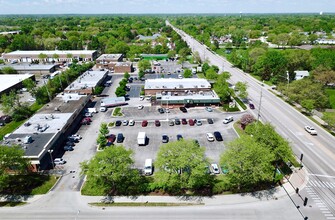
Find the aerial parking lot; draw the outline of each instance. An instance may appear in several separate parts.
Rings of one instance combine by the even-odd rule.
[[[158,108],[160,107],[145,107],[139,111],[136,107],[123,107],[123,111],[124,117],[118,118],[112,118],[111,121],[135,120],[134,126],[124,125],[116,126],[110,129],[110,133],[115,135],[122,133],[124,137],[123,143],[114,143],[117,144],[122,144],[127,148],[134,150],[135,166],[138,168],[143,168],[145,160],[149,158],[156,160],[155,159],[160,146],[164,144],[162,140],[162,135],[167,134],[170,143],[172,141],[177,141],[177,135],[181,135],[185,139],[193,139],[198,141],[200,145],[206,147],[206,155],[210,160],[211,162],[218,163],[220,159],[220,155],[226,148],[226,144],[238,137],[233,127],[233,123],[227,124],[223,124],[223,119],[227,116],[232,114],[224,113],[216,109],[212,112],[207,112],[204,107],[201,107],[189,109],[188,113],[184,113],[179,110],[179,108],[170,109],[170,113],[159,113]],[[217,131],[221,133],[223,141],[217,141],[215,138],[213,142],[207,140],[206,133],[213,133]],[[147,144],[144,146],[138,146],[137,139],[138,132],[145,132],[147,137]],[[189,123],[189,119],[201,121],[201,125],[196,123],[191,126]],[[175,122],[176,118],[180,120],[180,125],[171,125],[171,121]],[[237,121],[242,114],[238,113],[237,115],[235,112],[234,117]],[[146,127],[142,127],[143,120],[146,120],[148,123]],[[214,123],[212,124],[208,123],[208,118],[212,119]]]

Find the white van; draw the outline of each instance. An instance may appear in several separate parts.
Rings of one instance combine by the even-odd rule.
[[[100,112],[106,112],[107,110],[107,108],[105,107],[100,107]]]
[[[153,171],[152,159],[147,159],[145,160],[144,173],[146,175],[152,175]]]

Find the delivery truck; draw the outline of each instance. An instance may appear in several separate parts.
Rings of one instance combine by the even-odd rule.
[[[137,138],[138,145],[141,146],[146,145],[146,133],[144,132],[139,132]]]

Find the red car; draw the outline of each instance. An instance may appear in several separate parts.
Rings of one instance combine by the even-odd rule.
[[[189,119],[189,124],[190,126],[194,126],[194,124],[195,124],[193,119]]]
[[[116,136],[114,134],[110,134],[107,138],[107,142],[114,143],[116,139]]]
[[[146,127],[148,125],[148,121],[147,120],[143,120],[142,123],[142,127]]]
[[[155,120],[155,126],[158,127],[160,126],[160,121],[159,120]]]
[[[186,125],[187,124],[187,120],[184,118],[182,119],[181,120],[183,125]]]
[[[85,117],[84,119],[87,121],[92,122],[92,121],[91,117]]]
[[[89,125],[91,121],[89,120],[86,119],[88,118],[84,118],[83,120],[82,118],[81,124],[84,125]]]

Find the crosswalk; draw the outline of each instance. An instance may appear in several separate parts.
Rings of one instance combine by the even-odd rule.
[[[310,180],[308,183],[309,186],[323,188],[335,189],[335,182],[320,181],[318,180]]]
[[[316,187],[322,187],[321,185],[322,183],[325,188],[326,186],[325,182],[321,181],[314,181],[310,180],[309,182],[309,186],[306,186],[306,190],[309,195],[309,198],[311,198],[316,206],[316,208],[317,206],[326,220],[335,220],[335,216],[314,190],[313,188]],[[335,187],[335,186],[333,183],[327,182],[331,186]],[[313,185],[312,187],[312,184],[315,184],[315,186]],[[317,185],[318,183],[319,185],[319,186]]]

